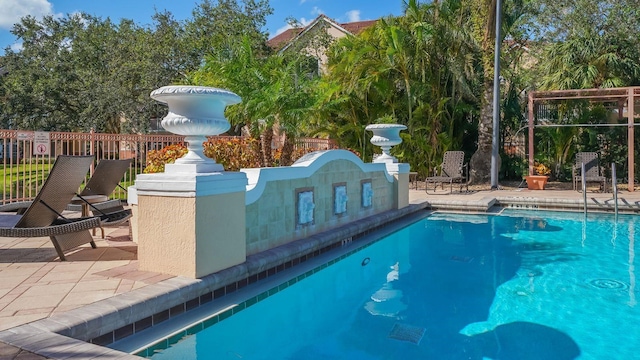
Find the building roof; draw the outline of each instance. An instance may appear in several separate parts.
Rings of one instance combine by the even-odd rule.
[[[364,31],[366,29],[372,26],[376,23],[377,20],[367,20],[363,21],[353,22],[348,23],[344,23],[340,24],[342,27],[350,32],[355,35],[357,35]]]
[[[275,49],[279,49],[285,46],[289,42],[295,38],[304,28],[290,28],[268,40],[268,44],[271,48]]]
[[[288,29],[272,38],[267,42],[270,47],[274,49],[282,49],[304,33],[315,26],[322,19],[347,34],[354,35],[358,35],[366,29],[374,25],[377,20],[369,20],[345,23],[338,23],[330,19],[323,14],[321,14],[305,27],[293,28]]]

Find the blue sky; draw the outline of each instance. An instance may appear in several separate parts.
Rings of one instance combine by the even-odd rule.
[[[200,0],[0,0],[0,49],[4,49],[8,46],[19,49],[20,45],[9,31],[14,23],[19,22],[20,18],[27,15],[38,17],[49,15],[63,16],[70,13],[79,12],[84,12],[104,18],[109,17],[116,22],[122,18],[133,19],[136,23],[141,25],[150,24],[154,9],[170,11],[179,21],[191,17],[191,11]],[[340,22],[346,22],[375,19],[388,15],[400,15],[402,11],[402,0],[271,0],[270,3],[274,10],[273,14],[268,18],[266,27],[271,37],[286,29],[286,18],[292,16],[303,24],[310,22],[320,14],[324,14]]]

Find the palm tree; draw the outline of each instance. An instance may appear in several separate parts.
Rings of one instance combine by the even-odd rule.
[[[474,35],[479,45],[480,56],[483,72],[482,88],[480,102],[480,111],[478,125],[478,132],[477,149],[470,161],[470,181],[474,183],[487,182],[490,176],[491,164],[491,155],[493,135],[493,84],[496,29],[496,10],[497,0],[473,0],[468,3]],[[500,33],[500,42],[509,36],[527,10],[525,2],[521,0],[511,0],[502,7],[502,25]]]
[[[425,175],[442,154],[451,147],[459,145],[466,128],[468,109],[464,105],[474,101],[468,79],[473,75],[473,46],[471,38],[463,31],[460,1],[454,0],[422,4],[415,0],[409,0],[405,5],[405,16],[399,18],[387,17],[357,37],[347,37],[337,42],[329,55],[329,72],[320,85],[318,109],[333,120],[331,124],[324,124],[316,130],[327,132],[341,140],[342,144],[359,150],[367,148],[365,126],[375,121],[393,121],[408,125],[408,131],[403,133],[404,143],[393,149],[403,161],[410,162],[413,168]]]

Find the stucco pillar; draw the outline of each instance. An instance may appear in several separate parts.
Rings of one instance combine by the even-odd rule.
[[[215,172],[217,173],[144,174],[138,175],[135,186],[137,194],[137,230],[139,269],[193,278],[200,278],[246,261],[245,200],[247,180],[245,173],[231,172]]]
[[[394,190],[395,194],[394,199],[394,206],[397,210],[405,207],[409,205],[409,179],[410,165],[403,163],[385,163],[386,168],[387,172],[394,177]]]
[[[225,106],[238,103],[242,100],[235,94],[227,90],[207,87],[178,85],[159,88],[150,93],[152,98],[169,106],[168,113],[161,125],[168,131],[185,136],[188,153],[173,164],[166,164],[164,173],[138,175],[135,184],[137,199],[137,220],[138,257],[140,270],[159,272],[180,276],[199,278],[241,263],[246,261],[245,199],[247,176],[240,172],[225,172],[222,165],[205,156],[203,145],[207,135],[218,135],[228,130],[230,126],[224,115]]]

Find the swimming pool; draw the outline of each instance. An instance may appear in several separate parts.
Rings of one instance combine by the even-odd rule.
[[[504,210],[501,216],[434,214],[315,271],[293,279],[239,305],[233,316],[217,316],[210,327],[195,326],[177,343],[166,349],[151,351],[153,359],[423,359],[626,359],[637,358],[640,348],[637,326],[640,322],[634,266],[634,246],[638,236],[635,230],[640,220],[637,216],[621,215],[616,222],[612,215],[590,214],[585,222],[583,214],[534,211],[529,212]]]

